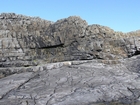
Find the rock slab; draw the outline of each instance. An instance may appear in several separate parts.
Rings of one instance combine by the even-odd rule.
[[[123,61],[121,62],[123,63],[119,64],[110,65],[93,61],[83,62],[78,61],[73,63],[68,63],[67,61],[68,66],[63,66],[56,68],[48,69],[44,69],[43,71],[31,73],[27,72],[21,74],[15,74],[1,79],[0,82],[0,94],[1,98],[0,101],[0,105],[8,105],[10,102],[10,105],[98,105],[97,102],[107,102],[116,101],[121,102],[127,104],[140,100],[140,77],[138,72],[132,71],[127,68],[128,63],[132,65],[137,61],[135,60],[139,60],[139,55],[138,57],[132,58]]]

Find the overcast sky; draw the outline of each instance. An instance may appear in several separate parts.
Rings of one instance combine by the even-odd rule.
[[[44,19],[48,20],[55,21],[59,19],[64,18],[71,16],[80,16],[80,17],[88,22],[88,24],[98,24],[102,25],[107,26],[117,31],[127,32],[136,30],[140,29],[140,0],[1,0],[0,5],[1,3],[0,9],[0,13],[7,12],[5,13],[13,12],[17,14],[21,14],[29,16],[38,16]]]

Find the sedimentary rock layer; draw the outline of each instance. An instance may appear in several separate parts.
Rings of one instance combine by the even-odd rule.
[[[100,105],[96,102],[107,102],[116,101],[128,104],[136,101],[140,101],[140,31],[131,32],[127,33],[117,32],[113,30],[108,27],[95,24],[90,25],[84,20],[77,16],[71,16],[67,18],[59,20],[55,22],[44,20],[38,17],[32,17],[20,15],[13,13],[2,13],[0,16],[0,85],[0,105]]]
[[[140,71],[139,66],[134,63],[139,62],[139,55],[128,59],[122,60],[120,64],[109,65],[107,64],[97,62],[97,60],[85,61],[74,61],[54,63],[42,65],[39,67],[34,67],[32,72],[27,72],[16,74],[0,79],[0,105],[122,105],[124,104],[108,104],[112,101],[117,101],[121,103],[125,103],[124,105],[138,105],[140,104],[130,104],[140,100],[140,77],[139,75]],[[97,102],[102,102],[102,104],[97,104]],[[134,67],[133,71],[130,67]]]
[[[43,59],[47,62],[54,62],[70,60],[75,60],[102,59],[117,59],[126,58],[134,55],[139,53],[140,49],[140,33],[139,31],[128,33],[115,32],[115,31],[107,27],[95,24],[91,25],[88,25],[86,21],[77,16],[70,16],[70,17],[53,22],[41,19],[37,17],[30,17],[21,15],[17,15],[13,13],[2,13],[0,16],[0,56],[1,66],[8,66],[4,62],[11,61],[9,62],[15,61],[31,61],[39,59]],[[20,66],[20,63],[19,65],[11,64],[9,63],[9,66],[16,66]]]

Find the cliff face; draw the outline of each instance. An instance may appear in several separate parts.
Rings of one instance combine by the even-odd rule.
[[[108,27],[97,25],[88,25],[86,21],[81,19],[80,17],[74,16],[59,20],[55,23],[50,21],[44,20],[39,18],[29,17],[21,15],[17,15],[13,13],[2,13],[0,16],[0,56],[1,66],[21,66],[25,64],[20,62],[27,61],[34,61],[38,59],[42,59],[48,62],[53,62],[73,60],[80,60],[95,59],[114,60],[129,57],[140,53],[140,31],[135,32],[127,33],[116,32]],[[14,62],[12,63],[4,63],[6,62]],[[30,63],[31,65],[34,63]]]
[[[53,22],[37,18],[20,15],[17,15],[13,13],[4,13],[0,15],[0,105],[60,105],[88,105],[93,103],[93,105],[100,105],[94,103],[99,102],[106,102],[102,105],[105,105],[112,101],[117,101],[123,103],[129,104],[140,100],[140,54],[140,31],[138,31],[127,33],[117,32],[107,27],[95,24],[93,25],[88,25],[86,21],[77,16],[73,16]],[[112,65],[108,65],[109,62]],[[58,63],[51,63],[56,62]]]

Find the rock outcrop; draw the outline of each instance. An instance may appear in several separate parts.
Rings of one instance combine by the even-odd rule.
[[[125,59],[119,64],[110,65],[97,62],[96,60],[86,61],[73,61],[57,63],[53,63],[49,65],[41,65],[42,69],[35,72],[27,72],[16,74],[0,79],[0,105],[139,105],[140,102],[137,102],[137,104],[130,104],[140,100],[140,72],[139,66],[134,64],[139,61],[139,56],[134,57]],[[124,104],[108,104],[113,101],[117,101],[120,103],[126,103]],[[129,69],[130,66],[135,67],[134,70]],[[102,104],[97,104],[97,102],[102,102]],[[32,69],[37,70],[37,67]]]
[[[55,23],[50,21],[44,20],[39,18],[29,17],[21,15],[17,15],[13,13],[9,13],[9,14],[4,13],[0,15],[0,46],[1,66],[24,66],[24,65],[22,61],[34,61],[38,59],[43,59],[47,62],[54,62],[63,61],[76,60],[99,59],[117,59],[126,58],[134,55],[140,53],[140,33],[139,31],[135,32],[127,33],[116,32],[109,28],[104,26],[96,25],[88,25],[86,21],[81,19],[80,17],[74,16],[59,20]],[[14,61],[19,61],[19,65],[18,63],[5,64],[4,62],[11,62]]]
[[[127,33],[117,32],[112,29],[108,27],[95,24],[90,25],[84,20],[77,16],[71,16],[67,18],[59,20],[55,22],[44,20],[38,17],[32,17],[20,15],[13,13],[2,13],[0,16],[0,85],[0,105],[70,105],[93,105],[97,102],[107,102],[116,101],[126,103],[132,103],[130,102],[140,101],[140,58],[140,30],[136,31]]]

